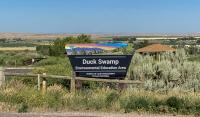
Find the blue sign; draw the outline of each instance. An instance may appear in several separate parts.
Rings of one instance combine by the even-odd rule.
[[[123,79],[125,78],[133,55],[68,55],[69,58],[74,71],[76,75],[76,77],[81,77],[98,78],[117,79]]]

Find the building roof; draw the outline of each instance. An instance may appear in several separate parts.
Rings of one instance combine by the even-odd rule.
[[[177,50],[166,45],[158,44],[153,44],[139,49],[135,51],[137,52],[141,52],[139,53],[143,52],[141,53],[148,52],[146,53],[150,52],[148,53],[159,52],[166,52],[170,51],[173,52]]]

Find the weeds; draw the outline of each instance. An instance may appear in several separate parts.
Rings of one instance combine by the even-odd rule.
[[[168,98],[166,101],[167,106],[168,106],[172,108],[177,110],[178,111],[183,108],[184,104],[184,100],[183,99],[179,99],[179,98],[173,96],[173,97]]]
[[[20,104],[18,109],[18,113],[23,113],[28,112],[28,105],[25,103],[21,103],[23,104]]]
[[[74,94],[70,93],[60,85],[53,85],[48,87],[46,93],[44,94],[31,87],[23,85],[23,83],[16,81],[11,81],[6,87],[1,87],[0,96],[0,103],[6,103],[14,106],[12,107],[17,107],[15,112],[25,112],[30,111],[35,109],[33,108],[46,108],[46,110],[50,109],[55,111],[70,110],[86,110],[109,111],[123,111],[126,113],[134,111],[141,111],[156,112],[167,113],[172,112],[186,114],[200,114],[200,101],[199,92],[192,96],[191,93],[175,92],[170,91],[168,94],[164,94],[160,93],[147,91],[143,90],[137,91],[139,90],[130,90],[119,92],[115,90],[106,89],[102,88],[103,89],[84,90],[78,91]],[[10,85],[14,83],[16,85]],[[9,110],[8,108],[3,110]]]

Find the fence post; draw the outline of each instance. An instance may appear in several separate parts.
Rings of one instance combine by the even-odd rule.
[[[43,80],[42,85],[42,94],[45,94],[46,93],[47,85],[46,80]]]
[[[128,88],[128,84],[124,83],[118,83],[118,88],[120,91],[124,90]],[[128,80],[127,76],[124,80]],[[121,80],[120,78],[119,81]]]
[[[71,93],[75,93],[75,84],[76,86],[75,79],[75,73],[73,71],[70,84],[71,86],[70,91]]]
[[[0,86],[1,86],[5,83],[5,79],[4,68],[0,67]]]
[[[82,89],[82,83],[83,81],[78,80],[74,81],[76,82],[75,86],[76,90],[78,90]]]
[[[128,87],[126,83],[118,83],[118,89],[121,91],[127,89],[127,87]]]
[[[41,85],[40,80],[40,74],[38,74],[38,80],[37,78],[38,82],[38,91],[40,91],[40,83]]]

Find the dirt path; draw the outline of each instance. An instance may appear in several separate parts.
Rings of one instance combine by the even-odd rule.
[[[66,113],[0,113],[0,117],[183,117],[183,115],[174,115],[166,114],[168,115],[162,114],[163,115],[155,114],[146,114],[130,113],[126,114],[122,113],[109,113],[93,112],[68,112]],[[194,116],[185,115],[185,117],[187,116],[188,117],[192,117]]]

